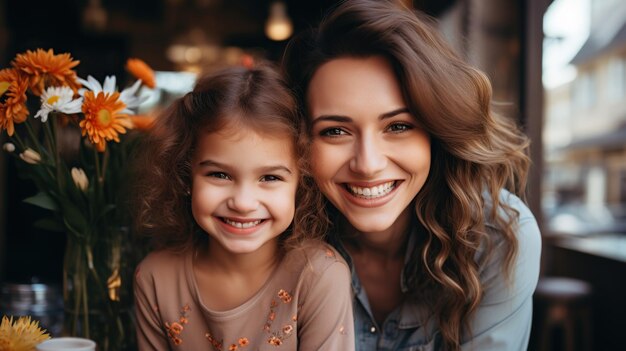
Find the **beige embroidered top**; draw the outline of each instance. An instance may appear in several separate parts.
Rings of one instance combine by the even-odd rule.
[[[354,350],[354,329],[351,301],[350,272],[344,260],[330,246],[321,243],[290,251],[264,286],[251,298],[240,306],[228,311],[213,311],[206,308],[200,296],[193,272],[191,254],[183,255],[163,251],[150,253],[141,263],[137,269],[135,281],[135,292],[139,350],[239,350]]]

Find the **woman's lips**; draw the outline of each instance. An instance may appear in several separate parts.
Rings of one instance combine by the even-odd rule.
[[[363,207],[378,207],[384,205],[391,200],[402,182],[401,180],[386,180],[386,181],[363,183],[343,183],[341,187],[346,198],[355,205]]]

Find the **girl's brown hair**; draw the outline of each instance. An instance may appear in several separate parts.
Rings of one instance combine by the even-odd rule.
[[[529,142],[512,120],[498,116],[491,109],[492,88],[486,76],[460,59],[439,35],[430,18],[390,1],[350,0],[342,3],[323,20],[318,28],[293,39],[288,46],[284,59],[285,68],[302,106],[306,107],[307,87],[317,69],[326,62],[341,57],[356,57],[383,56],[392,64],[407,106],[431,137],[432,164],[428,180],[415,199],[416,216],[424,232],[420,237],[418,250],[414,250],[405,275],[413,298],[431,308],[438,324],[445,350],[459,350],[462,332],[472,332],[468,322],[480,303],[483,293],[476,253],[481,245],[486,245],[488,254],[494,251],[487,235],[486,221],[495,224],[502,238],[505,261],[504,272],[510,275],[518,244],[515,235],[518,213],[500,200],[500,191],[504,188],[522,197],[530,162],[527,153]]]
[[[201,76],[191,92],[173,102],[171,106],[159,116],[142,146],[137,169],[135,228],[139,233],[151,237],[154,249],[167,249],[181,252],[207,241],[208,237],[199,227],[192,216],[189,192],[191,187],[191,160],[199,135],[214,132],[226,127],[245,126],[261,133],[287,135],[293,143],[300,173],[299,185],[296,194],[296,209],[292,225],[280,238],[283,245],[293,247],[309,238],[321,238],[326,232],[326,222],[318,217],[323,207],[322,194],[311,189],[316,185],[309,175],[307,161],[308,143],[302,120],[298,115],[296,101],[281,75],[268,63],[261,63],[252,68],[236,67],[227,68],[213,74]]]

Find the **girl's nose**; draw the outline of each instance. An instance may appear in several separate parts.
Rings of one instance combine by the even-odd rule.
[[[349,164],[351,171],[365,177],[374,177],[387,167],[388,160],[382,148],[375,138],[371,137],[363,137],[355,147],[354,154]]]
[[[227,206],[232,210],[241,213],[248,213],[256,210],[259,206],[259,202],[256,196],[254,191],[248,187],[244,186],[237,186],[234,190],[232,195],[227,202]]]

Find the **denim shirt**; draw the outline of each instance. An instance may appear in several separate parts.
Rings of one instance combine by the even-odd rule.
[[[500,195],[502,201],[519,212],[517,236],[519,247],[512,268],[512,276],[507,278],[502,272],[503,252],[499,249],[502,239],[497,228],[487,221],[486,225],[495,253],[487,258],[484,247],[477,252],[476,262],[481,262],[479,270],[481,282],[484,288],[484,295],[478,308],[470,321],[471,332],[466,332],[462,335],[461,350],[520,350],[527,350],[532,318],[532,296],[538,279],[541,248],[541,237],[535,218],[523,202],[513,194],[503,190]],[[408,299],[404,301],[389,314],[382,325],[378,325],[373,316],[365,289],[361,285],[351,258],[346,250],[336,238],[330,238],[330,242],[346,260],[351,269],[353,296],[353,309],[355,321],[356,351],[385,350],[416,351],[440,350],[441,337],[428,308],[422,304]],[[405,256],[405,264],[415,246],[417,232],[413,231],[409,239]],[[407,293],[403,270],[401,282],[402,291]],[[484,213],[489,213],[490,209],[486,208]],[[488,208],[491,201],[486,200]]]

